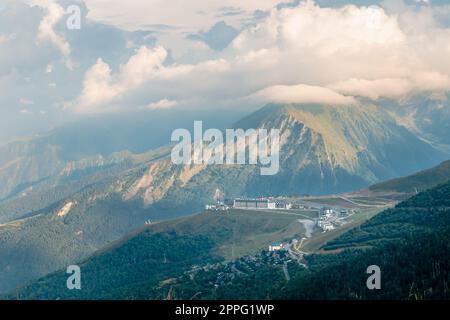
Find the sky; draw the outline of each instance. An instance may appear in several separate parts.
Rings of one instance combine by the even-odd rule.
[[[173,109],[214,111],[218,109],[234,112],[257,109],[267,103],[323,103],[339,105],[357,103],[360,97],[375,101],[386,98],[401,101],[416,94],[429,94],[434,97],[445,97],[450,88],[450,0],[353,0],[304,0],[291,1],[269,0],[83,0],[3,0],[0,4],[0,142],[46,130],[73,120],[83,121],[85,117],[115,113]],[[80,11],[80,29],[69,28],[68,24],[74,16],[73,6]]]

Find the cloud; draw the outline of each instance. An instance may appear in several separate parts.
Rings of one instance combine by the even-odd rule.
[[[26,106],[32,105],[35,103],[31,100],[23,98],[20,98],[19,100],[19,104],[24,105],[28,105]]]
[[[283,0],[246,1],[236,0],[213,1],[207,0],[172,0],[168,1],[154,0],[127,0],[125,5],[123,0],[84,0],[89,10],[88,20],[113,25],[127,31],[146,30],[152,32],[158,39],[158,43],[166,48],[179,63],[196,63],[203,59],[211,59],[214,50],[219,50],[227,45],[234,38],[233,28],[239,31],[248,24],[255,22],[255,12],[270,10]],[[230,27],[212,31],[215,36],[219,36],[221,40],[214,39],[206,33],[222,20]],[[194,35],[200,36],[195,40],[188,37]],[[203,43],[197,40],[203,40]]]
[[[190,85],[199,85],[192,81],[192,75],[200,77],[204,74],[213,75],[227,71],[229,67],[228,63],[223,60],[206,61],[195,65],[185,64],[176,64],[169,66],[164,66],[168,53],[162,46],[151,47],[141,46],[120,69],[118,73],[113,74],[110,66],[101,59],[87,71],[83,84],[83,89],[79,98],[71,104],[71,109],[81,113],[89,113],[110,112],[128,108],[128,110],[136,109],[146,101],[164,100],[165,91],[175,95],[179,92],[195,94],[196,90],[188,90],[176,86],[176,82],[185,87],[190,81]]]
[[[286,86],[278,85],[266,88],[254,94],[254,98],[255,98],[264,102],[271,102],[283,104],[320,104],[343,105],[348,105],[358,103],[353,97],[342,95],[330,89],[316,86],[302,85],[298,85]]]
[[[173,100],[164,99],[160,100],[160,101],[148,104],[145,108],[146,109],[152,110],[159,109],[169,109],[175,107],[177,104],[177,102]]]
[[[110,103],[116,98],[128,91],[132,90],[138,87],[148,78],[155,76],[158,72],[167,56],[167,51],[161,47],[157,47],[153,49],[149,49],[143,45],[127,63],[120,68],[119,74],[113,75],[110,66],[101,59],[98,59],[97,63],[88,70],[85,77],[82,94],[76,103],[76,107],[79,112],[86,112],[88,113],[102,111],[95,108],[101,106],[105,104]]]
[[[63,125],[67,121],[73,121],[75,116],[63,108],[65,102],[74,100],[81,94],[85,74],[96,62],[100,56],[114,71],[141,45],[154,45],[155,39],[149,32],[129,32],[91,21],[87,21],[82,17],[82,27],[79,31],[66,29],[66,19],[61,19],[51,28],[70,49],[70,55],[66,57],[57,45],[52,41],[51,30],[41,28],[41,38],[38,36],[45,17],[49,15],[46,3],[28,0],[0,0],[0,92],[5,93],[0,96],[0,143],[12,136],[28,135],[47,130],[52,127]],[[68,5],[79,4],[83,15],[87,12],[81,0],[59,0],[55,2],[65,9]],[[45,117],[24,117],[17,111],[26,108],[38,115],[41,108],[48,112]],[[21,96],[35,102],[32,106],[24,106],[19,103]],[[52,65],[52,73],[46,73],[48,65]],[[73,70],[67,68],[67,62],[72,62]],[[43,36],[48,30],[51,37]]]
[[[354,103],[354,97],[365,97],[375,100],[383,97],[401,99],[415,93],[449,91],[450,61],[446,58],[450,53],[450,30],[438,22],[429,6],[406,6],[405,12],[398,13],[376,6],[363,6],[349,5],[337,7],[322,7],[311,1],[302,1],[297,4],[273,8],[255,24],[244,28],[228,47],[221,51],[203,51],[206,55],[198,55],[194,62],[185,63],[174,48],[167,48],[161,44],[154,46],[142,46],[114,73],[111,66],[101,59],[85,74],[82,92],[75,102],[72,110],[84,113],[139,109],[143,106],[155,106],[162,101],[176,101],[176,107],[195,108],[244,107],[255,108],[256,97],[262,101],[344,104]]]
[[[4,44],[8,44],[7,43],[16,39],[16,34],[12,33],[13,34],[0,34],[0,45]]]
[[[201,109],[213,113],[218,107],[241,113],[258,108],[268,101],[304,101],[337,103],[361,97],[377,100],[382,98],[403,99],[419,94],[436,97],[447,97],[450,86],[450,6],[446,0],[434,0],[425,5],[418,5],[412,0],[350,0],[288,1],[281,5],[282,0],[254,1],[226,0],[219,2],[204,0],[180,1],[139,0],[121,1],[86,0],[87,8],[81,0],[15,1],[10,0],[0,5],[0,91],[8,93],[0,96],[0,140],[7,134],[31,133],[38,127],[43,130],[87,113],[122,112],[147,108]],[[73,32],[64,27],[64,7],[75,2],[82,8],[82,29]],[[22,117],[18,110],[27,109],[38,115],[41,109],[49,111],[45,117]],[[19,103],[22,96],[35,104],[29,105]],[[13,117],[18,125],[10,125]],[[382,3],[378,6],[367,6],[373,3]],[[68,66],[77,66],[69,71]],[[146,30],[129,32],[141,28]]]
[[[233,42],[234,54],[240,57],[242,63],[252,64],[253,72],[260,76],[264,73],[275,82],[294,84],[301,83],[329,87],[345,94],[360,95],[375,99],[381,96],[388,97],[397,97],[415,93],[430,91],[449,90],[448,79],[450,72],[450,60],[446,58],[450,53],[450,28],[441,25],[436,17],[439,8],[405,6],[405,12],[391,14],[385,9],[375,6],[370,7],[349,5],[336,8],[323,8],[310,1],[303,1],[297,6],[272,10],[267,18],[261,23],[242,32]]]
[[[205,0],[191,0],[188,2],[181,0],[174,0],[161,2],[160,0],[127,0],[125,6],[123,0],[111,0],[107,1],[99,0],[84,0],[89,10],[89,19],[96,21],[108,23],[129,30],[148,29],[148,25],[162,25],[176,27],[183,32],[193,33],[209,28],[217,22],[217,18],[224,19],[235,26],[240,25],[244,19],[253,16],[254,11],[259,10],[268,10],[277,5],[281,0],[250,1],[232,0],[217,1]]]
[[[88,112],[96,107],[101,103],[107,103],[120,93],[120,88],[112,84],[112,72],[110,67],[100,57],[96,64],[89,69],[86,74],[83,85],[83,91],[76,103],[75,107],[78,112]]]
[[[382,8],[374,6],[368,7],[358,7],[351,5],[340,8],[323,8],[318,6],[312,1],[303,1],[298,6],[272,10],[269,17],[262,23],[241,33],[234,43],[236,49],[242,51],[254,50],[263,47],[271,47],[283,45],[283,49],[291,50],[313,49],[318,56],[326,56],[337,53],[357,53],[369,47],[373,47],[389,45],[395,46],[402,43],[405,39],[403,32],[399,28],[396,17],[387,15]]]
[[[66,39],[55,31],[55,27],[60,20],[64,17],[65,11],[63,7],[57,3],[52,0],[35,0],[34,4],[42,7],[46,9],[46,15],[42,19],[39,26],[38,31],[37,37],[38,41],[48,41],[54,45],[61,53],[65,59],[67,68],[72,69],[74,68],[70,59],[71,48],[70,45]]]
[[[450,90],[450,76],[437,73],[430,73],[422,72],[412,75],[412,78],[388,78],[371,80],[361,79],[351,79],[338,82],[328,86],[332,89],[339,93],[369,98],[373,100],[377,100],[381,98],[399,99],[403,99],[416,92],[442,92]]]
[[[370,98],[371,99],[376,100],[382,97],[389,98],[399,98],[404,96],[412,90],[412,84],[408,79],[395,78],[397,79],[390,78],[371,80],[351,78],[351,79],[338,82],[329,86],[332,89],[343,94]]]
[[[20,112],[20,114],[27,115],[32,115],[33,113],[33,112],[27,109],[22,109],[18,112]]]

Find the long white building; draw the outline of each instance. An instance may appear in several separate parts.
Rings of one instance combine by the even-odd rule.
[[[241,209],[276,209],[276,203],[267,199],[235,199],[233,205],[234,208]]]

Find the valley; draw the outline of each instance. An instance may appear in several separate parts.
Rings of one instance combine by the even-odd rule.
[[[177,218],[201,212],[205,205],[221,198],[254,197],[272,197],[302,203],[316,211],[323,207],[358,211],[336,230],[332,230],[304,241],[303,250],[314,252],[320,249],[324,241],[362,223],[376,213],[411,194],[411,190],[378,190],[364,189],[373,183],[415,172],[438,163],[445,155],[417,138],[371,104],[358,107],[316,105],[268,105],[236,123],[235,128],[280,128],[280,172],[273,176],[261,176],[259,165],[176,165],[170,162],[170,146],[139,154],[120,152],[107,157],[79,159],[62,168],[54,167],[55,172],[46,178],[23,189],[18,193],[0,202],[0,258],[0,292],[6,292],[67,266],[82,261],[111,243],[144,226],[148,221],[161,222],[151,227],[165,226],[164,221],[177,225]],[[258,222],[245,215],[236,219],[242,223],[236,226],[229,220],[224,220],[223,238],[213,237],[218,243],[213,252],[223,259],[229,260],[266,248],[272,241],[287,241],[304,238],[305,234],[304,225],[296,220],[308,219],[312,221],[318,217],[305,212],[281,214],[275,211],[276,218],[268,216]],[[247,230],[248,236],[230,243],[234,228]],[[215,219],[199,214],[209,219],[192,218],[195,224],[217,226]],[[263,232],[251,226],[266,222],[268,229]],[[439,171],[444,176],[447,171],[445,167]]]
[[[448,235],[448,217],[450,182],[423,192],[380,212],[380,208],[362,208],[349,219],[347,227],[324,233],[316,230],[307,239],[305,225],[298,220],[313,219],[315,215],[312,211],[305,212],[295,210],[290,213],[283,210],[236,210],[207,212],[170,221],[158,222],[139,229],[125,238],[98,252],[80,265],[85,285],[81,291],[69,291],[65,286],[66,275],[64,271],[54,273],[16,291],[6,298],[37,299],[262,299],[294,297],[304,299],[318,297],[356,299],[363,296],[375,298],[390,297],[399,297],[393,288],[398,285],[395,279],[403,276],[407,284],[401,287],[401,297],[406,297],[418,272],[432,272],[429,257],[443,269],[427,280],[433,281],[447,277],[445,266],[449,252],[445,250],[442,235]],[[386,291],[370,293],[365,286],[365,267],[369,260],[383,266]],[[448,288],[443,287],[432,293],[427,288],[433,282],[425,282],[412,291],[416,298],[448,295]],[[403,262],[408,264],[413,273],[399,274],[396,264]],[[285,242],[282,248],[269,249],[268,245],[273,241]]]
[[[264,310],[229,302],[220,313],[218,300],[412,300],[450,299],[450,38],[450,0],[347,0],[185,1],[109,0],[4,0],[0,2],[0,301],[5,300],[185,300],[178,305],[155,303],[155,308],[179,317],[249,316]],[[214,307],[204,302],[204,309],[189,304],[186,300],[213,300]],[[288,309],[257,302],[255,306],[273,306],[269,316]],[[291,303],[294,313],[304,315],[301,304]],[[336,309],[314,307],[316,314]]]
[[[217,211],[208,211],[190,216],[165,221],[157,222],[142,227],[121,240],[116,241],[96,252],[93,258],[96,262],[96,257],[109,256],[111,252],[140,240],[143,236],[155,239],[170,237],[163,244],[164,249],[139,246],[133,249],[131,256],[132,262],[124,262],[119,266],[115,262],[110,265],[111,271],[108,275],[110,284],[120,290],[122,285],[129,285],[124,283],[120,285],[115,283],[125,281],[115,278],[114,274],[126,266],[128,272],[133,273],[134,282],[138,285],[143,285],[144,279],[152,279],[150,283],[172,283],[174,279],[184,272],[188,273],[206,268],[210,270],[234,263],[234,261],[259,254],[263,250],[268,250],[270,244],[276,242],[290,243],[295,239],[304,239],[302,247],[293,246],[293,256],[300,261],[304,255],[315,252],[314,246],[319,248],[327,242],[343,233],[350,227],[358,226],[381,209],[372,207],[371,212],[366,208],[361,208],[347,219],[342,227],[324,234],[316,225],[319,210],[314,209],[302,210],[240,210],[232,209],[225,212]],[[155,255],[154,263],[159,264],[173,263],[171,259],[178,255],[181,248],[178,242],[187,239],[195,239],[201,237],[200,243],[210,244],[200,252],[196,251],[189,251],[185,253],[183,265],[172,270],[168,273],[164,272],[149,276],[147,272],[140,274],[137,270],[142,268],[142,264],[152,263],[143,258],[136,259],[134,251],[139,247],[145,250],[141,253]],[[109,287],[98,296],[97,286],[92,287],[92,292],[85,288],[80,293],[70,292],[65,289],[65,273],[57,273],[49,279],[60,279],[61,283],[57,286],[58,290],[46,298],[54,299],[59,298],[64,299],[98,297],[114,297],[116,289]],[[81,265],[82,270],[88,272],[98,272],[92,269],[90,259]],[[167,289],[164,285],[160,290],[156,290],[154,294],[161,294]],[[305,226],[305,222],[310,222],[312,229],[308,230]],[[88,275],[89,280],[100,275]],[[197,260],[200,256],[204,260]]]

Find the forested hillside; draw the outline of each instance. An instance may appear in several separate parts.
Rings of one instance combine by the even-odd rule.
[[[294,275],[290,281],[286,282],[279,267],[267,265],[261,268],[250,277],[239,277],[217,290],[210,290],[201,298],[228,299],[238,298],[262,299],[266,298],[287,299],[450,299],[450,182],[431,190],[421,193],[389,210],[384,211],[359,227],[330,242],[322,248],[325,253],[306,256],[307,269],[295,264],[289,266],[290,273]],[[366,286],[367,275],[366,270],[369,265],[377,265],[381,268],[382,290],[368,290]],[[188,285],[185,283],[180,285],[179,292],[183,292]],[[258,286],[251,285],[258,282]]]
[[[274,299],[450,299],[450,182],[417,195],[379,214],[365,223],[323,246],[320,254],[304,256],[305,267],[293,261],[285,261],[286,268],[290,275],[290,280],[283,276],[282,253],[274,256],[265,252],[226,263],[216,264],[221,260],[213,249],[220,237],[213,238],[202,236],[188,235],[184,232],[162,232],[153,234],[147,230],[128,240],[90,259],[83,267],[85,288],[79,292],[68,291],[65,287],[66,273],[60,272],[49,276],[12,294],[9,298],[41,299],[56,298],[160,299],[167,297],[179,299]],[[377,265],[381,268],[382,290],[368,290],[366,286],[367,275],[366,270],[369,265]],[[218,285],[216,279],[227,273],[230,268],[238,271]],[[204,266],[197,272],[191,272],[198,266]],[[211,263],[215,263],[215,267],[205,267]]]

